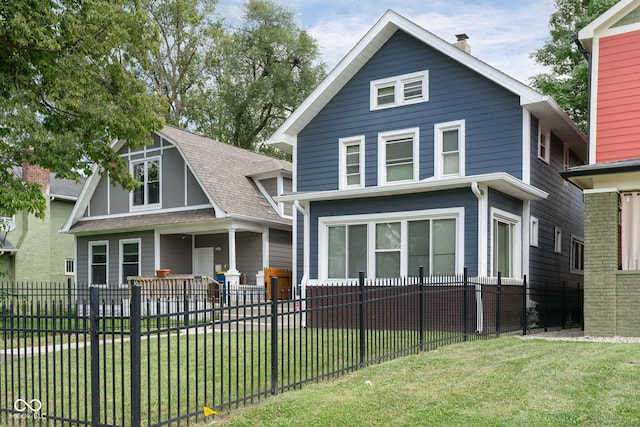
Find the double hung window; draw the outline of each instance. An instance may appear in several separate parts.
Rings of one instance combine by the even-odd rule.
[[[400,131],[386,132],[379,134],[379,175],[381,184],[412,181],[418,180],[418,162],[419,128],[413,128]]]
[[[340,188],[360,187],[364,187],[364,175],[363,171],[364,165],[364,136],[349,138],[342,138],[339,140],[340,148]]]
[[[140,239],[128,239],[120,241],[120,284],[127,284],[127,277],[132,276],[140,276]]]
[[[90,285],[104,285],[108,284],[108,242],[104,241],[98,242],[89,242],[89,273]]]
[[[459,120],[435,125],[435,133],[434,137],[435,143],[435,177],[454,176],[458,175],[462,177],[465,173],[465,120]]]

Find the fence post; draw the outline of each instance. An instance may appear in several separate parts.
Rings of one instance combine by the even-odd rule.
[[[188,299],[187,286],[187,282],[185,279],[183,282],[183,305],[184,311],[183,309],[184,325],[186,327],[188,327],[189,323],[189,312]]]
[[[139,427],[141,423],[141,285],[134,283],[131,290],[132,292],[130,304],[131,327],[130,334],[130,340],[131,362],[130,368],[131,382],[131,423],[132,427]]]
[[[501,319],[501,272],[498,272],[496,290],[496,326],[495,324],[496,330],[496,337],[500,337]]]
[[[467,267],[464,267],[463,274],[463,340],[466,341],[468,340],[468,281],[468,271]]]
[[[91,359],[90,363],[91,367],[91,425],[95,427],[100,424],[100,389],[99,382],[100,378],[99,374],[100,364],[99,341],[99,317],[100,303],[99,288],[90,286],[90,339]]]
[[[561,320],[561,329],[565,329],[566,319],[567,304],[566,301],[566,283],[564,280],[562,283],[562,299]]]
[[[544,332],[548,332],[549,316],[549,285],[548,278],[545,278],[545,289],[544,298],[543,298],[545,310],[544,309],[545,314],[544,331]]]
[[[278,281],[278,277],[271,277],[271,284],[270,282],[271,290],[271,394],[276,395],[278,391],[278,356],[277,352],[278,348],[277,344],[278,336],[278,301],[277,297]]]
[[[365,294],[364,277],[364,273],[362,270],[359,274],[360,308],[360,362],[360,366],[365,366],[366,362],[366,325]]]
[[[424,295],[424,267],[420,265],[419,270],[419,275],[420,279],[419,284],[419,340],[420,350],[424,352],[424,330],[425,318]]]
[[[522,301],[522,308],[523,330],[523,336],[527,335],[528,322],[527,307],[527,285],[526,276],[525,274],[523,278]]]

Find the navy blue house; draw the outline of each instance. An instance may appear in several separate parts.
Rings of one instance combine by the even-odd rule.
[[[294,165],[293,192],[276,200],[294,203],[298,211],[294,219],[295,275],[302,286],[354,278],[363,270],[368,278],[417,276],[419,265],[430,275],[460,274],[466,266],[470,275],[507,277],[519,280],[526,275],[531,286],[545,282],[582,282],[583,206],[581,190],[564,182],[557,172],[585,162],[586,154],[585,136],[554,101],[481,61],[463,49],[441,39],[394,12],[389,10],[273,135],[267,143],[293,153]]]

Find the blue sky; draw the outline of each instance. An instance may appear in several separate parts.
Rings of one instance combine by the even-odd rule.
[[[554,10],[554,0],[396,0],[392,1],[340,0],[272,0],[285,6],[295,14],[297,24],[308,31],[319,43],[323,60],[330,71],[364,35],[367,31],[388,9],[392,9],[441,38],[451,43],[455,42],[455,34],[464,33],[468,35],[472,54],[503,72],[527,84],[531,76],[547,71],[530,59],[530,54],[542,45],[549,37],[549,19]],[[242,0],[219,0],[217,11],[229,23],[237,22],[242,14]]]

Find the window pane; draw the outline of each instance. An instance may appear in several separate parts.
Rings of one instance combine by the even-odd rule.
[[[160,203],[159,202],[159,194],[160,196],[159,182],[153,182],[148,185],[148,204]]]
[[[376,277],[381,278],[400,277],[400,251],[395,251],[393,252],[380,252],[376,254]]]
[[[127,277],[132,276],[137,276],[139,275],[139,271],[138,264],[136,263],[134,264],[123,264],[122,268],[122,272],[123,276],[122,276],[121,281],[122,285],[127,283]]]
[[[106,263],[107,252],[106,249],[106,245],[95,245],[91,247],[92,253],[92,263]]]
[[[380,87],[377,88],[377,95],[378,105],[394,104],[395,100],[395,84],[390,86]]]
[[[459,153],[453,153],[451,154],[443,155],[443,174],[447,175],[448,174],[455,174],[459,173]]]
[[[92,284],[106,284],[106,265],[92,265],[91,272],[92,272],[91,283]]]
[[[406,82],[404,85],[404,99],[407,100],[418,99],[422,98],[422,80],[415,80],[417,81]]]
[[[329,234],[328,239],[329,239],[328,246],[328,272],[329,278],[346,278],[346,245],[345,226],[338,226],[336,227],[329,227],[328,234]]]
[[[424,272],[427,276],[430,272],[429,252],[430,242],[430,222],[425,220],[426,221],[412,221],[408,223],[408,276],[418,276],[420,266],[424,267]]]
[[[357,145],[350,145],[346,147],[346,169],[347,185],[356,185],[360,184],[360,146],[356,144]]]
[[[399,165],[389,166],[387,169],[387,182],[398,181],[409,180],[413,179],[413,164],[408,164],[406,165]]]
[[[511,254],[511,246],[510,225],[506,223],[498,221],[495,221],[494,228],[495,226],[495,239],[494,246],[495,244],[494,255],[496,260],[495,265],[496,269],[495,274],[499,272],[505,277],[511,277],[511,272],[510,270],[511,262],[510,258]]]
[[[433,270],[432,274],[437,275],[448,275],[455,274],[455,263],[456,231],[456,219],[433,220]]]
[[[398,221],[393,223],[382,223],[376,224],[376,249],[400,249],[401,231],[401,225]]]
[[[140,182],[144,182],[144,163],[138,163],[133,165],[133,175],[136,180]]]
[[[123,262],[128,263],[137,263],[139,258],[138,247],[138,243],[124,243],[123,246]]]
[[[386,159],[387,165],[410,162],[413,160],[413,137],[401,137],[403,138],[388,139],[386,143]]]
[[[348,227],[348,265],[347,278],[357,278],[360,271],[367,272],[367,225],[352,225]]]
[[[453,129],[451,130],[443,131],[442,135],[443,141],[443,147],[442,151],[445,153],[454,151],[458,151],[459,146],[458,129]]]
[[[147,182],[151,182],[158,181],[159,179],[159,162],[157,161],[150,161],[147,165]]]

